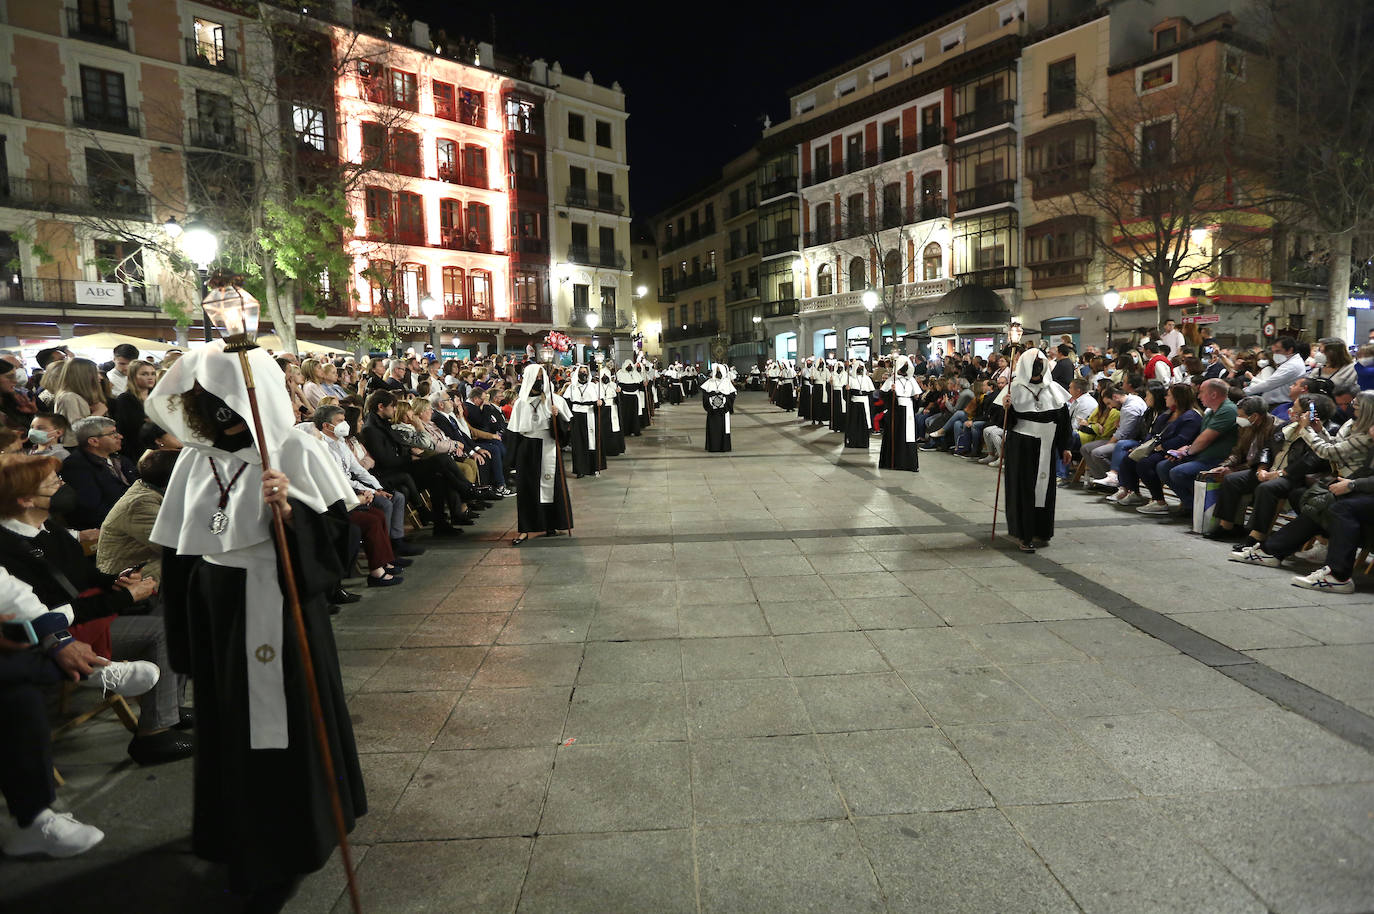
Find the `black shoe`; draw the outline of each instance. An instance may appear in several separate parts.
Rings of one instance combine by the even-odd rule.
[[[405,568],[414,564],[413,560],[411,559],[400,556],[396,556],[391,564],[391,567]]]
[[[1207,539],[1221,542],[1237,540],[1247,535],[1246,531],[1242,528],[1238,527],[1233,527],[1229,529],[1219,527],[1214,530],[1202,535]]]
[[[433,535],[436,538],[450,538],[462,536],[464,532],[463,530],[448,524],[434,526]]]
[[[172,729],[160,733],[151,735],[137,735],[131,740],[127,751],[131,758],[140,765],[152,765],[175,761],[191,757],[195,750],[195,743],[192,737],[178,730]]]
[[[404,580],[401,576],[393,574],[391,577],[378,577],[368,576],[367,581],[367,587],[387,587],[401,584]]]
[[[393,553],[397,556],[406,557],[416,556],[424,554],[425,548],[414,545],[402,539],[398,540],[392,540]]]
[[[1244,531],[1244,536],[1235,543],[1232,547],[1232,552],[1240,553],[1250,546],[1256,546],[1260,545],[1262,541],[1253,539],[1249,535],[1249,531]]]
[[[458,519],[454,522],[454,526],[460,527],[475,526],[475,515],[469,514]]]
[[[341,605],[356,603],[361,600],[361,595],[351,593],[341,587],[328,594],[327,598],[330,603]]]
[[[188,731],[193,730],[195,721],[195,712],[193,708],[187,708],[183,707],[179,709],[179,722],[175,725],[173,729],[184,731]]]

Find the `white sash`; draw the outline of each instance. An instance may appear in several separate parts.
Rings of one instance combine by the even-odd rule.
[[[1053,468],[1052,452],[1057,426],[1055,422],[1042,422],[1019,418],[1012,431],[1017,434],[1038,439],[1039,443],[1039,454],[1035,490],[1035,507],[1045,507],[1047,499],[1050,475]]]
[[[203,557],[207,563],[245,570],[245,627],[244,644],[246,663],[251,749],[281,749],[289,746],[282,652],[283,630],[283,598],[278,579],[278,558],[272,539],[245,548]]]
[[[907,396],[897,396],[896,399],[897,404],[902,405],[905,409],[906,416],[905,435],[905,443],[914,443],[916,439],[914,418],[913,397]]]
[[[846,411],[846,401],[843,392],[843,388],[836,388],[838,395],[835,399],[835,405],[842,414]]]
[[[594,451],[596,448],[596,415],[597,409],[592,408],[598,406],[599,401],[577,404],[572,404],[572,411],[575,413],[584,413],[587,417],[588,444]]]
[[[618,404],[613,396],[607,401],[605,400],[599,401],[610,408],[610,422],[611,430],[617,433],[621,431],[620,425]]]
[[[855,404],[862,404],[864,412],[866,428],[871,428],[871,416],[869,410],[870,404],[870,400],[866,392],[862,394],[856,394],[851,396],[851,401]]]
[[[554,492],[555,478],[557,471],[557,450],[552,436],[546,428],[536,440],[540,441],[542,450],[541,456],[540,499],[541,504],[552,504],[554,500]]]

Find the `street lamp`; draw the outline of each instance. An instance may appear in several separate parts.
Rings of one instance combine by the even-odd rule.
[[[206,298],[208,290],[208,269],[218,255],[219,239],[212,229],[198,219],[191,221],[183,227],[172,217],[162,224],[164,232],[174,244],[179,243],[180,248],[196,267],[199,280],[199,294],[202,301]],[[203,328],[204,340],[208,344],[212,337],[211,315],[203,309]]]
[[[871,362],[874,358],[874,329],[873,325],[875,309],[878,303],[878,294],[871,288],[867,288],[861,296],[862,303],[869,315],[868,350],[869,348],[868,358]]]
[[[638,285],[635,290],[635,296],[641,298],[646,297],[648,290],[647,286],[643,285]]]
[[[586,324],[590,331],[594,332],[599,324],[599,315],[594,311],[589,311],[586,316],[585,319]]]
[[[432,296],[426,296],[420,300],[419,305],[422,315],[428,320],[433,321],[442,313],[443,307],[441,303]]]
[[[1013,320],[1009,325],[1007,334],[1009,342],[1014,346],[1020,344],[1024,330],[1022,325],[1018,320]]]
[[[1108,313],[1107,348],[1110,349],[1112,345],[1114,311],[1119,307],[1121,299],[1120,294],[1112,284],[1102,295],[1102,303]]]

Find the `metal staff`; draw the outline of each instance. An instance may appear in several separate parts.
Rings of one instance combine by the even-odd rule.
[[[322,762],[353,913],[362,914],[361,899],[354,869],[331,748],[324,722],[324,716],[287,539],[281,505],[273,502],[273,533],[282,571],[284,593],[294,628],[313,719],[315,737]],[[256,346],[248,333],[226,336],[226,351],[237,353],[243,375],[263,473],[271,469],[256,393],[254,378],[247,353]]]

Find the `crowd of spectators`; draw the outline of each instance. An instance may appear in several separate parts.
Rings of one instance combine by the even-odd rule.
[[[175,436],[151,423],[144,408],[150,392],[180,353],[172,350],[158,362],[122,345],[103,366],[58,347],[40,350],[31,364],[15,353],[0,354],[0,617],[6,624],[0,646],[0,788],[19,827],[3,844],[6,854],[66,856],[82,852],[102,839],[100,830],[52,809],[55,794],[47,699],[64,680],[88,683],[105,692],[139,698],[138,724],[127,751],[137,764],[150,765],[189,757],[194,751],[194,709],[185,700],[186,679],[170,668],[159,587],[164,550],[151,542],[152,530],[182,445]],[[516,360],[438,363],[432,356],[372,360],[278,355],[296,427],[322,441],[360,502],[348,515],[354,570],[329,594],[333,612],[361,598],[350,586],[393,587],[404,584],[403,570],[425,552],[414,536],[425,529],[435,538],[461,536],[495,500],[514,495],[508,412],[522,366]]]
[[[1220,346],[1205,333],[1191,345],[1170,320],[1162,331],[1136,343],[1120,342],[1100,351],[1091,346],[1078,353],[1069,337],[1044,345],[1053,378],[1069,391],[1074,463],[1057,467],[1059,486],[1106,490],[1104,502],[1149,517],[1185,522],[1210,539],[1235,540],[1231,560],[1274,568],[1294,555],[1316,562],[1318,570],[1294,579],[1294,585],[1320,591],[1353,592],[1351,575],[1358,550],[1374,539],[1374,343],[1353,350],[1341,339],[1325,338],[1313,343],[1281,336],[1265,347],[1237,350]],[[988,465],[996,464],[1003,434],[1001,409],[993,397],[1009,378],[1010,350],[985,359],[957,353],[915,357],[916,370],[923,392],[916,421],[924,450],[942,450]],[[1323,537],[1327,540],[1303,552],[1304,544]],[[1198,492],[1206,500],[1194,510]]]

